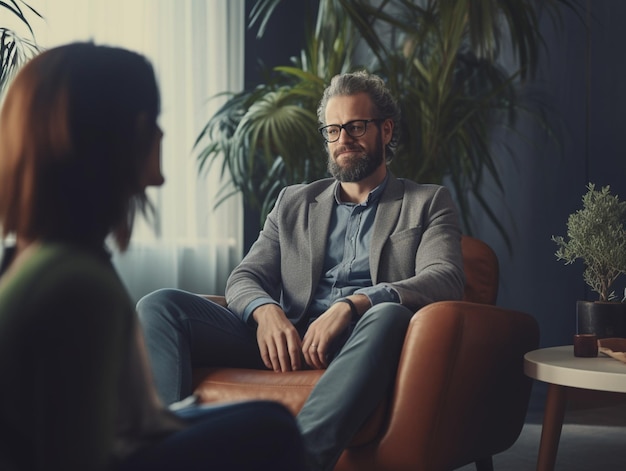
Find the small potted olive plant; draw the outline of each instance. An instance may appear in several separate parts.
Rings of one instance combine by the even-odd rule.
[[[567,264],[573,264],[577,259],[581,259],[585,266],[583,275],[585,283],[600,297],[596,302],[577,300],[577,330],[579,334],[596,334],[598,338],[617,337],[626,337],[626,305],[624,298],[620,299],[612,289],[617,279],[626,272],[626,202],[620,202],[618,195],[612,195],[608,185],[596,191],[594,184],[588,183],[587,192],[582,198],[583,208],[570,215],[567,224],[567,239],[561,236],[552,236],[552,240],[559,246],[555,254],[558,260],[562,260]]]

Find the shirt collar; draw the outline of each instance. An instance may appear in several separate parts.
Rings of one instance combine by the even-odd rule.
[[[368,194],[368,197],[365,202],[358,204],[364,206],[368,206],[377,202],[378,201],[386,186],[389,178],[389,172],[387,172],[383,181]],[[340,205],[345,204],[345,205],[353,203],[347,203],[342,201],[340,195],[340,182],[337,181],[335,185],[334,194],[335,199],[336,203]]]

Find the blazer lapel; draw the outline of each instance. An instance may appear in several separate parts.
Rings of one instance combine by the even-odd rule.
[[[378,282],[378,273],[380,265],[382,252],[383,248],[394,228],[396,227],[402,204],[404,192],[404,186],[402,182],[390,174],[386,187],[381,197],[376,214],[374,224],[370,250],[370,270],[373,285]]]
[[[314,201],[310,203],[309,208],[308,232],[311,264],[311,287],[316,286],[317,282],[322,274],[323,264],[325,256],[327,238],[334,202],[334,196],[335,184],[331,185],[316,197]],[[309,293],[309,302],[311,297],[314,293]]]

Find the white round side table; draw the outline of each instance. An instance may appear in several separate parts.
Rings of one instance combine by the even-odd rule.
[[[541,349],[532,351],[526,354],[524,358],[524,371],[526,375],[549,384],[546,400],[537,466],[537,471],[550,471],[554,470],[565,410],[567,388],[571,387],[603,391],[626,393],[626,364],[599,353],[598,357],[590,358],[575,357],[573,353],[573,345],[568,345]]]

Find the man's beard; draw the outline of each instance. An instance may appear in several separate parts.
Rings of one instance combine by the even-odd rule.
[[[332,155],[329,154],[327,166],[328,172],[336,179],[341,182],[358,182],[373,174],[378,168],[384,160],[382,138],[379,136],[376,143],[376,148],[372,154],[364,153],[354,156],[344,163],[344,166],[339,165]],[[341,148],[336,151],[344,150]]]

